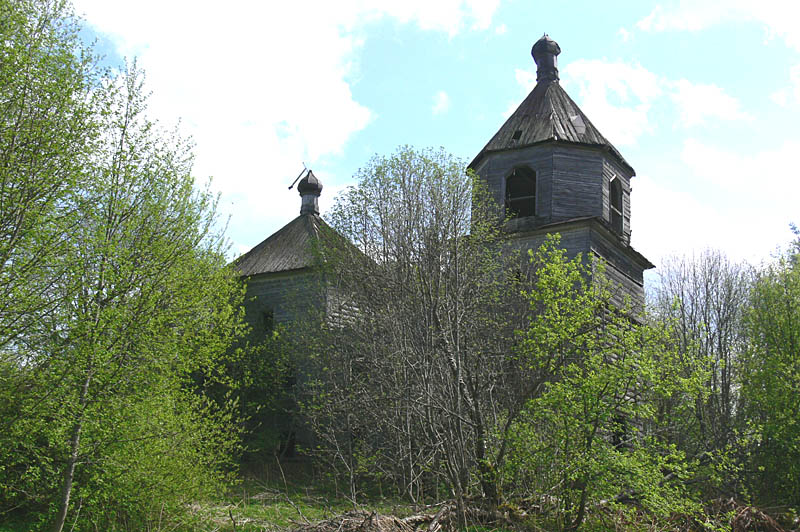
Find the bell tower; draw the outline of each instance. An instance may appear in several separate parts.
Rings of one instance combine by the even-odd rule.
[[[537,85],[469,165],[486,183],[506,219],[505,228],[513,245],[523,248],[538,248],[550,233],[560,233],[562,245],[571,257],[579,253],[596,256],[606,261],[606,275],[620,287],[615,298],[621,303],[627,294],[636,308],[644,304],[643,271],[654,266],[630,246],[631,226],[631,181],[636,173],[614,146],[602,135],[560,85],[557,58],[561,51],[559,45],[546,34],[533,45],[531,53],[537,65]]]

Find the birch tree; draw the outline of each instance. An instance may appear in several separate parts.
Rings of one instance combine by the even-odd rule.
[[[158,522],[176,524],[187,516],[186,503],[222,490],[239,438],[230,406],[206,391],[228,386],[222,362],[242,327],[238,309],[242,289],[225,263],[223,238],[217,229],[214,196],[196,186],[191,174],[191,144],[147,119],[141,76],[134,68],[117,76],[96,70],[96,63],[77,42],[76,26],[68,7],[59,2],[1,2],[0,83],[0,232],[0,428],[0,516],[23,514],[60,532],[66,527],[78,529],[151,528]]]

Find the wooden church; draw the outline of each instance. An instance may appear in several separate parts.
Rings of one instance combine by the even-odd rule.
[[[615,147],[601,134],[560,85],[557,64],[560,46],[545,34],[531,49],[537,68],[537,85],[468,166],[487,182],[500,211],[506,214],[505,229],[512,246],[537,249],[549,234],[560,233],[562,246],[572,258],[579,253],[600,257],[606,264],[606,275],[619,287],[614,297],[618,303],[629,300],[636,309],[644,304],[643,271],[654,266],[631,246],[631,180],[636,173]],[[319,216],[318,200],[323,186],[309,171],[297,186],[302,199],[300,215],[235,262],[236,268],[248,281],[247,318],[254,330],[270,329],[273,323],[290,321],[297,308],[306,305],[326,306],[326,294],[315,281],[311,248],[326,224]]]
[[[316,261],[314,246],[328,226],[320,216],[318,200],[323,187],[318,179],[309,169],[298,183],[297,189],[301,197],[300,215],[236,260],[234,265],[241,276],[247,280],[247,291],[245,303],[245,318],[255,335],[269,333],[277,323],[289,323],[295,316],[306,312],[310,307],[325,308],[327,295],[314,268]]]

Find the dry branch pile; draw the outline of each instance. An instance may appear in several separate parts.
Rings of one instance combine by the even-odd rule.
[[[775,519],[758,508],[741,504],[732,499],[721,499],[714,502],[712,508],[712,512],[718,516],[726,515],[730,517],[730,524],[732,532],[796,532],[796,528],[792,531],[781,526]]]
[[[322,521],[298,527],[293,532],[437,532],[457,529],[458,517],[455,505],[445,504],[440,507],[436,513],[422,513],[402,518],[364,511],[353,511]],[[486,523],[490,516],[478,509],[466,509],[465,522]]]
[[[294,532],[441,532],[458,529],[458,514],[454,504],[444,504],[434,513],[421,513],[403,518],[364,511],[352,511],[320,522],[307,524],[294,529]],[[772,517],[756,507],[748,506],[738,503],[732,499],[715,501],[709,509],[707,515],[717,522],[730,526],[731,532],[800,532],[797,528],[785,528]],[[490,525],[498,525],[498,519],[504,522],[504,528],[516,529],[507,517],[487,513],[476,508],[467,508],[464,520],[468,523]],[[676,516],[671,519],[670,528],[676,532],[690,532],[708,529],[698,520],[687,515]],[[646,521],[631,522],[619,515],[612,529],[620,530],[633,529],[640,530]]]
[[[357,511],[353,511],[325,520],[296,528],[295,532],[412,532],[416,529],[398,517],[380,515],[375,512]]]

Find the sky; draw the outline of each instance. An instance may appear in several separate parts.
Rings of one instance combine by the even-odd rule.
[[[800,224],[800,172],[797,165],[800,143],[800,2],[767,0],[620,1],[442,0],[233,1],[226,3],[197,0],[75,0],[75,10],[86,22],[86,33],[111,65],[135,59],[145,72],[151,113],[166,129],[174,126],[195,141],[195,175],[201,183],[210,178],[228,226],[232,257],[247,251],[299,214],[300,197],[288,187],[306,164],[325,185],[319,202],[324,215],[337,193],[353,183],[353,174],[375,154],[388,155],[401,146],[442,147],[469,163],[535,85],[535,66],[529,49],[545,32],[560,44],[559,66],[562,85],[602,133],[637,171],[632,183],[632,245],[655,264],[672,255],[693,255],[708,248],[721,249],[735,261],[763,262],[791,240],[790,222]]]

